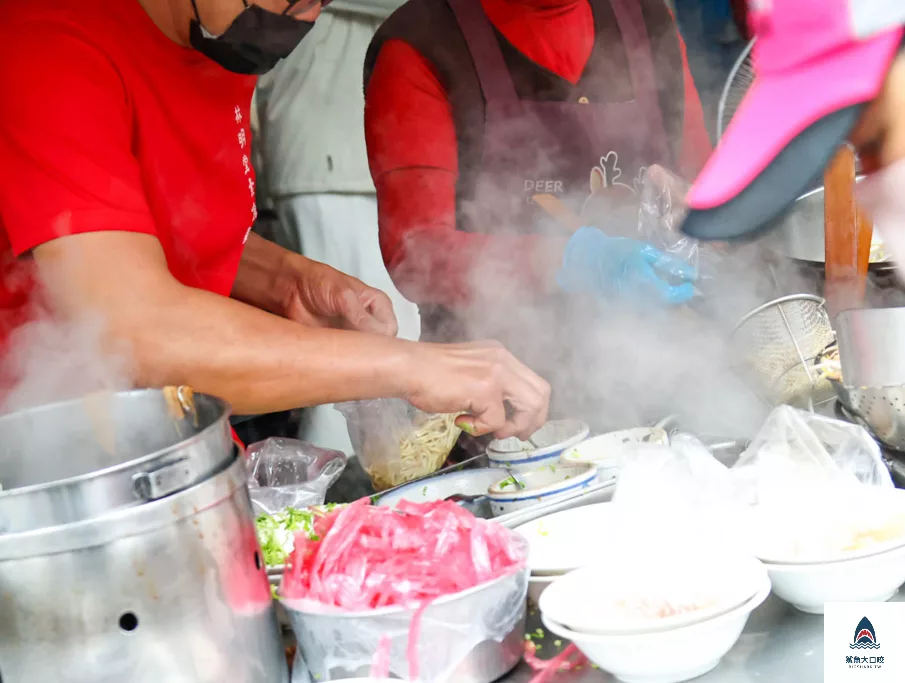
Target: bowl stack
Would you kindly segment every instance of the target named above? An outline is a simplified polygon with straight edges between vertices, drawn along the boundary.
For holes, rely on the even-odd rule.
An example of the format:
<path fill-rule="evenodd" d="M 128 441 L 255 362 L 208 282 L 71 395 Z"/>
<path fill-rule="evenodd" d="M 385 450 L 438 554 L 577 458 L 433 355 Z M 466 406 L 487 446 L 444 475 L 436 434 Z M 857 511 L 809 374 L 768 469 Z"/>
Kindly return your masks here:
<path fill-rule="evenodd" d="M 706 598 L 676 595 L 669 601 L 655 595 L 627 595 L 623 586 L 606 564 L 584 567 L 555 580 L 543 594 L 539 603 L 545 628 L 560 637 L 571 640 L 593 663 L 625 683 L 678 683 L 698 677 L 714 669 L 739 638 L 752 611 L 762 604 L 770 592 L 770 581 L 764 567 L 752 558 L 740 566 L 728 588 Z"/>

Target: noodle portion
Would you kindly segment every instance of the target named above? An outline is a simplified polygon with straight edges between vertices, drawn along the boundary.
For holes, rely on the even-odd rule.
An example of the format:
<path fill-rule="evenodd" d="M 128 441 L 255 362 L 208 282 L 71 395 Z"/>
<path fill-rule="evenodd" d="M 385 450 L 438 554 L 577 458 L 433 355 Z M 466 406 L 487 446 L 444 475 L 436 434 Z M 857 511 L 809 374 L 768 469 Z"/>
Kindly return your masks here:
<path fill-rule="evenodd" d="M 433 473 L 442 466 L 463 430 L 455 424 L 459 414 L 441 414 L 439 415 L 420 415 L 415 421 L 410 432 L 404 434 L 398 441 L 398 453 L 385 453 L 379 439 L 365 439 L 362 462 L 376 490 L 384 490 Z"/>

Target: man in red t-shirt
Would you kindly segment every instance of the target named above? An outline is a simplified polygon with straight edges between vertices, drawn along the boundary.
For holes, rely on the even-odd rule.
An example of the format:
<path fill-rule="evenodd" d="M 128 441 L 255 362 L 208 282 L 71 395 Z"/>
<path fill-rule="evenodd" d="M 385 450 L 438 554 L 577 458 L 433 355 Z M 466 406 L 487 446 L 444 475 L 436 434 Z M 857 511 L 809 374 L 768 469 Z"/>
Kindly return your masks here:
<path fill-rule="evenodd" d="M 249 106 L 255 79 L 297 46 L 321 8 L 278 0 L 260 0 L 247 6 L 210 0 L 61 0 L 43 3 L 0 1 L 0 189 L 0 275 L 0 344 L 6 361 L 21 357 L 22 321 L 45 313 L 64 321 L 102 320 L 109 348 L 129 348 L 137 386 L 184 384 L 227 398 L 241 415 L 354 399 L 399 396 L 430 412 L 468 411 L 476 431 L 527 435 L 545 419 L 548 385 L 495 344 L 434 346 L 395 340 L 396 321 L 386 295 L 328 267 L 283 250 L 249 231 L 256 217 L 254 174 L 250 164 Z M 19 369 L 5 363 L 6 391 Z"/>

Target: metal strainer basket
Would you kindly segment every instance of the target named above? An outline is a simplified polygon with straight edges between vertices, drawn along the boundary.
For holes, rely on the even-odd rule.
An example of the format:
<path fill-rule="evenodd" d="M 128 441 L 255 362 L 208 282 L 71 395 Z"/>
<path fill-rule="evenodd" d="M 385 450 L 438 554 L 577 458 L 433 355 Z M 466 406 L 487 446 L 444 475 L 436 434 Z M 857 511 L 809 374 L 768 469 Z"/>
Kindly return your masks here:
<path fill-rule="evenodd" d="M 833 399 L 835 394 L 831 383 L 813 368 L 814 360 L 836 338 L 823 299 L 807 293 L 782 297 L 759 306 L 743 317 L 734 330 L 732 340 L 737 359 L 757 386 L 758 392 L 770 405 L 790 404 L 806 409 Z"/>
<path fill-rule="evenodd" d="M 905 452 L 905 386 L 875 387 L 854 388 L 846 386 L 837 381 L 833 381 L 833 386 L 839 399 L 847 413 L 874 435 L 876 439 L 894 450 Z"/>

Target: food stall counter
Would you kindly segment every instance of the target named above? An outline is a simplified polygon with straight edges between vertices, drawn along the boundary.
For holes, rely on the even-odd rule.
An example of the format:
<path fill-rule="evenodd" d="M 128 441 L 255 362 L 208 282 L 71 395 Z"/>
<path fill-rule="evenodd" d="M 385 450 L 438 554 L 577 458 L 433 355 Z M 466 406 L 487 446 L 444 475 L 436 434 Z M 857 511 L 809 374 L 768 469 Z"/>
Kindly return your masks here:
<path fill-rule="evenodd" d="M 822 683 L 824 679 L 824 639 L 823 616 L 802 613 L 773 595 L 752 614 L 742 636 L 716 669 L 702 677 L 695 679 L 695 683 L 749 683 L 765 681 L 772 683 Z M 549 660 L 569 644 L 544 631 L 539 612 L 533 607 L 529 611 L 528 632 L 535 634 L 532 641 L 540 647 L 536 655 Z M 617 679 L 585 663 L 581 668 L 571 671 L 552 673 L 542 683 L 616 683 Z M 528 683 L 538 675 L 524 660 L 514 671 L 502 679 L 499 683 Z M 905 590 L 901 589 L 892 601 L 905 602 Z"/>

